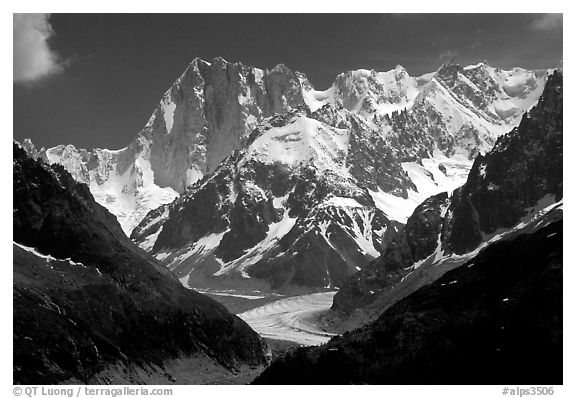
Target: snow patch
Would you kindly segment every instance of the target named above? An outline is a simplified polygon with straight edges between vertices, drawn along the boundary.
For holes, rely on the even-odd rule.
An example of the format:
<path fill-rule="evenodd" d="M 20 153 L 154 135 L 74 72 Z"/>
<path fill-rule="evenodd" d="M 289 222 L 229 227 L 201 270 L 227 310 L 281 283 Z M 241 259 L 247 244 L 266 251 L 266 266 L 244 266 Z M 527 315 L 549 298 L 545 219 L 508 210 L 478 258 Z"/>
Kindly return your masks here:
<path fill-rule="evenodd" d="M 163 228 L 163 226 L 159 226 L 161 227 L 154 233 L 147 236 L 146 236 L 145 240 L 141 243 L 139 245 L 142 249 L 148 252 L 150 252 L 152 249 L 159 235 Z"/>
<path fill-rule="evenodd" d="M 334 88 L 331 87 L 327 90 L 323 91 L 319 91 L 312 89 L 302 91 L 303 98 L 306 104 L 309 108 L 311 112 L 314 112 L 326 104 L 334 104 Z"/>
<path fill-rule="evenodd" d="M 50 255 L 45 255 L 41 253 L 35 248 L 23 245 L 14 241 L 12 243 L 21 249 L 26 251 L 42 259 L 46 260 L 48 267 L 53 268 L 50 262 L 54 261 L 67 262 L 72 265 L 79 266 L 83 268 L 88 268 L 82 263 L 73 261 L 71 258 L 61 259 L 56 258 Z"/>
<path fill-rule="evenodd" d="M 217 276 L 223 275 L 234 269 L 236 269 L 240 271 L 243 277 L 248 278 L 250 277 L 245 271 L 246 267 L 256 263 L 262 259 L 266 253 L 274 247 L 280 239 L 286 235 L 294 226 L 296 224 L 297 218 L 291 218 L 288 214 L 288 210 L 285 209 L 283 217 L 279 222 L 268 224 L 268 232 L 265 238 L 245 254 L 237 259 L 226 263 L 222 262 L 221 267 L 214 275 Z"/>
<path fill-rule="evenodd" d="M 450 193 L 466 182 L 467 175 L 473 163 L 465 157 L 457 154 L 449 158 L 436 151 L 431 158 L 422 159 L 420 164 L 416 162 L 402 162 L 402 167 L 416 187 L 416 191 L 411 189 L 407 191 L 407 199 L 380 190 L 376 191 L 368 190 L 377 207 L 391 219 L 403 223 L 412 215 L 416 207 L 426 199 L 442 192 Z M 440 170 L 441 165 L 445 169 L 445 173 Z"/>
<path fill-rule="evenodd" d="M 166 130 L 168 134 L 170 134 L 174 123 L 174 114 L 176 109 L 176 105 L 169 97 L 165 97 L 161 102 L 161 106 L 163 113 L 164 118 L 166 125 Z"/>
<path fill-rule="evenodd" d="M 50 255 L 45 255 L 39 252 L 35 248 L 26 246 L 19 243 L 13 241 L 13 244 L 26 251 L 35 255 L 36 256 L 46 260 L 47 262 L 52 261 L 56 261 L 59 260 Z M 65 260 L 61 260 L 59 261 L 63 261 Z"/>
<path fill-rule="evenodd" d="M 249 295 L 245 294 L 233 293 L 225 291 L 218 291 L 207 289 L 194 289 L 200 293 L 220 296 L 224 296 L 242 298 L 250 300 L 255 300 L 264 298 L 267 296 L 257 295 Z"/>
<path fill-rule="evenodd" d="M 203 177 L 203 173 L 199 170 L 196 168 L 190 168 L 186 170 L 186 186 L 189 186 L 202 179 Z"/>
<path fill-rule="evenodd" d="M 344 170 L 343 162 L 347 154 L 349 137 L 347 130 L 330 127 L 316 120 L 301 116 L 293 120 L 285 126 L 272 128 L 257 138 L 249 148 L 244 161 L 252 157 L 264 164 L 283 163 L 293 167 L 312 162 L 319 171 L 327 170 Z"/>
<path fill-rule="evenodd" d="M 332 197 L 326 201 L 325 204 L 327 205 L 331 205 L 337 207 L 343 207 L 362 208 L 363 206 L 358 203 L 355 199 L 342 197 Z"/>
<path fill-rule="evenodd" d="M 214 233 L 203 237 L 199 239 L 186 248 L 177 252 L 177 254 L 170 262 L 168 268 L 172 269 L 184 262 L 185 260 L 194 255 L 199 254 L 205 254 L 214 250 L 219 245 L 222 238 L 230 230 L 226 230 L 219 233 Z M 160 260 L 160 254 L 155 257 Z"/>
<path fill-rule="evenodd" d="M 384 192 L 381 190 L 375 191 L 368 189 L 368 191 L 378 209 L 385 213 L 388 218 L 405 224 L 407 220 L 413 212 L 420 202 L 420 201 L 410 197 L 406 199 Z"/>

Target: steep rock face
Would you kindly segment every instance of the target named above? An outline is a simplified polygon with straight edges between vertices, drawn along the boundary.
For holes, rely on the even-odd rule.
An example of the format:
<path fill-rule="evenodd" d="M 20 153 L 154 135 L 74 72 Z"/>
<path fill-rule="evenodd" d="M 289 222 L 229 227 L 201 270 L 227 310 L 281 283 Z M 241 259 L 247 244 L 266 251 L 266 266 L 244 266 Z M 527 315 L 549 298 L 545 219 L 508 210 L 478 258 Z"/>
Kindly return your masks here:
<path fill-rule="evenodd" d="M 480 155 L 476 158 L 466 183 L 448 199 L 445 194 L 429 198 L 413 213 L 405 227 L 392 238 L 382 256 L 372 262 L 361 272 L 353 276 L 334 297 L 333 316 L 327 320 L 331 323 L 350 317 L 357 318 L 351 324 L 363 323 L 415 289 L 438 278 L 446 271 L 459 265 L 471 255 L 487 245 L 526 227 L 537 228 L 540 221 L 549 214 L 553 218 L 562 201 L 562 75 L 556 71 L 549 79 L 538 104 L 524 116 L 519 126 L 498 140 L 494 148 L 485 155 Z"/>
<path fill-rule="evenodd" d="M 562 384 L 562 306 L 562 220 L 546 226 L 536 233 L 523 235 L 513 240 L 494 244 L 462 266 L 447 273 L 438 280 L 410 295 L 390 308 L 372 323 L 338 337 L 319 347 L 301 348 L 274 362 L 255 380 L 255 384 L 541 384 Z M 535 365 L 539 363 L 547 363 L 544 367 Z"/>
<path fill-rule="evenodd" d="M 165 94 L 144 128 L 126 148 L 114 151 L 102 149 L 85 150 L 63 145 L 41 151 L 41 155 L 47 162 L 61 164 L 79 181 L 88 184 L 97 201 L 117 216 L 127 235 L 149 211 L 172 201 L 189 186 L 214 170 L 225 157 L 245 142 L 249 134 L 259 121 L 276 113 L 283 113 L 303 103 L 302 86 L 305 76 L 295 74 L 283 65 L 279 65 L 271 70 L 263 70 L 238 63 L 230 63 L 218 57 L 210 63 L 196 58 Z"/>
<path fill-rule="evenodd" d="M 304 90 L 305 107 L 264 120 L 257 126 L 244 147 L 234 153 L 208 178 L 193 186 L 175 202 L 149 214 L 130 236 L 143 248 L 152 249 L 154 254 L 178 274 L 186 285 L 202 287 L 216 283 L 211 276 L 220 277 L 240 273 L 247 285 L 262 278 L 275 289 L 291 285 L 302 285 L 313 288 L 340 287 L 345 279 L 382 252 L 392 235 L 424 199 L 440 192 L 451 191 L 464 182 L 472 162 L 468 157 L 492 143 L 502 126 L 515 123 L 515 117 L 504 120 L 483 110 L 471 110 L 480 103 L 472 98 L 464 102 L 467 93 L 477 95 L 479 90 L 465 75 L 472 69 L 446 64 L 437 73 L 412 79 L 401 67 L 389 72 L 357 71 L 340 75 L 333 87 L 324 92 L 315 91 L 297 74 Z M 493 96 L 482 97 L 484 102 L 493 105 L 495 101 L 516 101 L 502 92 L 503 81 L 516 72 L 502 71 L 484 65 L 475 67 L 502 79 L 494 82 Z M 540 84 L 547 78 L 546 72 L 517 72 L 526 81 L 537 75 Z M 464 122 L 474 126 L 471 141 L 458 135 Z M 533 96 L 541 93 L 541 85 L 525 89 Z M 492 138 L 483 141 L 474 136 L 480 131 Z M 437 245 L 437 236 L 422 251 Z M 412 108 L 395 111 L 400 103 Z M 368 100 L 379 105 L 370 107 L 362 105 Z M 450 80 L 447 70 L 453 70 Z"/>
<path fill-rule="evenodd" d="M 30 158 L 18 144 L 14 144 L 13 156 L 14 200 L 13 222 L 14 232 L 14 382 L 28 384 L 53 384 L 61 382 L 91 383 L 96 374 L 113 366 L 160 368 L 168 361 L 178 358 L 186 363 L 205 362 L 211 369 L 231 372 L 243 366 L 257 366 L 266 363 L 266 347 L 260 337 L 241 320 L 227 312 L 221 305 L 202 295 L 183 288 L 166 268 L 132 243 L 123 233 L 115 217 L 95 202 L 87 186 L 77 182 L 59 165 L 48 166 L 41 161 Z M 139 382 L 121 375 L 119 382 Z M 174 382 L 186 383 L 167 374 L 162 375 Z"/>

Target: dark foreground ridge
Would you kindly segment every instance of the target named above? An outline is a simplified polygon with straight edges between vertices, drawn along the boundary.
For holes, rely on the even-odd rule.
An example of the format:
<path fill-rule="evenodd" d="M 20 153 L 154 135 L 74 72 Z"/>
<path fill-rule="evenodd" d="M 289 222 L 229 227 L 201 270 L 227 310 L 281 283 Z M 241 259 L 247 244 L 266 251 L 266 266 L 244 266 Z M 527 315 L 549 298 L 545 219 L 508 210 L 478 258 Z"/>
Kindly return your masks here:
<path fill-rule="evenodd" d="M 13 305 L 14 383 L 33 384 L 120 382 L 124 384 L 144 381 L 135 376 L 160 371 L 167 380 L 178 383 L 185 382 L 168 375 L 166 363 L 171 360 L 184 361 L 189 369 L 200 363 L 204 364 L 204 371 L 218 369 L 231 373 L 245 366 L 258 366 L 266 363 L 266 345 L 250 327 L 213 300 L 185 288 L 159 263 L 132 243 L 123 233 L 115 217 L 95 202 L 86 185 L 75 182 L 61 166 L 48 166 L 27 156 L 24 150 L 16 142 L 13 148 L 14 236 L 14 260 Z M 119 370 L 120 376 L 114 374 L 111 368 Z M 35 254 L 31 247 L 43 255 Z M 108 380 L 103 374 L 111 375 Z"/>
<path fill-rule="evenodd" d="M 255 384 L 541 384 L 562 384 L 562 221 L 557 221 L 533 234 L 522 235 L 510 241 L 504 241 L 490 246 L 469 262 L 449 272 L 432 284 L 424 287 L 394 305 L 371 324 L 333 339 L 323 346 L 299 349 L 286 357 L 276 361 L 255 380 Z"/>

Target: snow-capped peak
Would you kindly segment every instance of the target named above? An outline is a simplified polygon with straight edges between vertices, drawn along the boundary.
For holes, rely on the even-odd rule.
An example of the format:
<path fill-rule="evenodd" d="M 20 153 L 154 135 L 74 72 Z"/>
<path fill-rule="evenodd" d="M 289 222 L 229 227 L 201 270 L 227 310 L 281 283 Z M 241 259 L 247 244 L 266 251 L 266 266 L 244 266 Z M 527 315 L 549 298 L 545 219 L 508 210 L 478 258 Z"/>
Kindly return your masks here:
<path fill-rule="evenodd" d="M 346 164 L 351 138 L 344 119 L 352 117 L 364 131 L 353 139 L 355 143 L 364 140 L 369 136 L 380 136 L 393 141 L 392 151 L 411 162 L 437 150 L 447 157 L 460 154 L 470 157 L 491 147 L 497 137 L 514 127 L 521 115 L 535 103 L 548 74 L 517 69 L 505 71 L 485 65 L 462 68 L 454 64 L 445 64 L 435 73 L 412 78 L 401 65 L 385 72 L 361 69 L 340 74 L 329 88 L 323 91 L 315 90 L 304 74 L 292 71 L 281 63 L 269 71 L 227 61 L 220 57 L 209 62 L 196 57 L 162 97 L 147 123 L 127 147 L 114 151 L 98 149 L 89 151 L 68 146 L 60 146 L 43 151 L 46 161 L 63 164 L 77 180 L 88 184 L 97 201 L 116 215 L 127 234 L 142 219 L 147 211 L 172 200 L 194 183 L 216 170 L 222 161 L 235 150 L 245 145 L 251 132 L 268 118 L 276 114 L 283 115 L 305 104 L 314 113 L 345 112 L 342 129 L 338 123 L 326 123 L 319 114 L 315 116 L 300 114 L 285 125 L 274 127 L 256 139 L 249 153 L 266 163 L 283 162 L 291 167 L 309 163 L 319 170 L 335 170 L 345 174 L 352 164 Z"/>
<path fill-rule="evenodd" d="M 208 62 L 196 57 L 161 98 L 158 105 L 143 128 L 126 148 L 112 152 L 97 149 L 90 151 L 62 146 L 46 149 L 46 160 L 50 163 L 62 163 L 76 179 L 89 185 L 97 201 L 116 215 L 127 234 L 138 224 L 148 211 L 171 201 L 180 193 L 207 174 L 215 170 L 223 159 L 244 143 L 258 122 L 276 113 L 283 113 L 304 104 L 302 82 L 285 66 L 279 65 L 270 71 L 249 67 L 238 62 L 233 64 L 220 57 Z"/>

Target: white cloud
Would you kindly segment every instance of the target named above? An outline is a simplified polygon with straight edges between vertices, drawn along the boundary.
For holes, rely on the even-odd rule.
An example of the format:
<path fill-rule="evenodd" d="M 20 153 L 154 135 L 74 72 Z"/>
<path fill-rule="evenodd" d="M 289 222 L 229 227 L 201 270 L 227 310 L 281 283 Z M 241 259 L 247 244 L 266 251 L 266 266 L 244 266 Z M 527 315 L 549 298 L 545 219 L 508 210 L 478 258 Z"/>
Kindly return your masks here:
<path fill-rule="evenodd" d="M 558 30 L 562 29 L 563 25 L 563 14 L 544 14 L 540 15 L 533 20 L 531 25 L 532 29 L 544 31 L 545 30 Z"/>
<path fill-rule="evenodd" d="M 32 82 L 61 70 L 62 66 L 59 61 L 58 56 L 49 48 L 48 41 L 53 34 L 53 30 L 48 20 L 50 14 L 13 14 L 13 78 L 14 82 Z"/>

